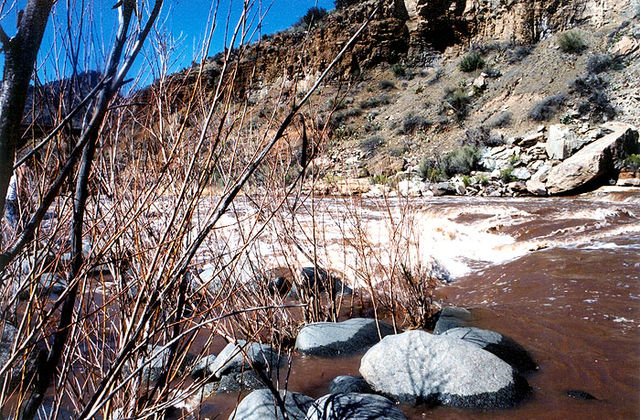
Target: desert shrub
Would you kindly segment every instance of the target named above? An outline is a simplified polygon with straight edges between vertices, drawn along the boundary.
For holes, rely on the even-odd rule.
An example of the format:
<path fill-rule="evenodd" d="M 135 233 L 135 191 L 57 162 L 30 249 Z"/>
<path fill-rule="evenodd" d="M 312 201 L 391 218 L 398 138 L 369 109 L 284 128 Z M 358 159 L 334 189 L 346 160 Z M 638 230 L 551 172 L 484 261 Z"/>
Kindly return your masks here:
<path fill-rule="evenodd" d="M 357 108 L 353 108 L 333 113 L 331 118 L 331 122 L 333 126 L 338 126 L 344 124 L 348 119 L 362 115 L 362 110 Z"/>
<path fill-rule="evenodd" d="M 343 9 L 355 4 L 359 3 L 360 0 L 334 0 L 334 4 L 336 9 Z"/>
<path fill-rule="evenodd" d="M 481 155 L 480 151 L 477 147 L 466 145 L 444 155 L 441 160 L 439 165 L 441 173 L 445 174 L 446 176 L 450 177 L 456 174 L 467 175 L 477 168 Z"/>
<path fill-rule="evenodd" d="M 477 147 L 492 147 L 502 145 L 504 142 L 501 136 L 492 135 L 492 134 L 489 128 L 482 126 L 474 128 L 467 129 L 463 138 L 458 139 L 458 143 L 462 146 L 467 145 Z"/>
<path fill-rule="evenodd" d="M 385 185 L 389 184 L 389 179 L 387 175 L 382 174 L 378 174 L 371 177 L 370 180 L 372 184 L 376 184 Z"/>
<path fill-rule="evenodd" d="M 513 64 L 517 63 L 521 61 L 527 57 L 532 53 L 533 49 L 532 45 L 521 45 L 509 50 L 506 55 L 506 59 L 509 64 Z"/>
<path fill-rule="evenodd" d="M 612 119 L 617 113 L 615 108 L 611 103 L 609 98 L 605 92 L 608 83 L 600 76 L 591 74 L 584 77 L 577 78 L 569 84 L 571 91 L 576 93 L 587 100 L 579 105 L 578 110 L 581 114 L 585 115 L 590 113 L 593 119 L 600 120 L 604 118 Z"/>
<path fill-rule="evenodd" d="M 474 177 L 476 182 L 483 186 L 485 186 L 489 184 L 489 177 L 485 175 L 477 175 Z"/>
<path fill-rule="evenodd" d="M 398 145 L 393 147 L 389 150 L 389 154 L 394 157 L 400 157 L 404 155 L 408 150 L 408 149 L 407 145 L 403 144 L 402 145 Z"/>
<path fill-rule="evenodd" d="M 333 140 L 337 142 L 345 141 L 350 140 L 353 136 L 354 138 L 355 133 L 353 129 L 343 124 L 344 125 L 341 125 L 333 131 Z"/>
<path fill-rule="evenodd" d="M 396 88 L 395 84 L 392 81 L 385 79 L 378 81 L 378 86 L 381 90 L 388 91 Z"/>
<path fill-rule="evenodd" d="M 502 111 L 488 120 L 487 122 L 487 126 L 492 128 L 508 126 L 511 122 L 512 118 L 512 113 L 508 111 Z"/>
<path fill-rule="evenodd" d="M 381 128 L 380 124 L 376 122 L 372 121 L 368 121 L 364 124 L 363 128 L 366 134 L 367 133 L 373 133 L 378 132 Z"/>
<path fill-rule="evenodd" d="M 430 80 L 428 80 L 427 84 L 430 86 L 435 84 L 444 76 L 445 72 L 443 68 L 438 68 L 435 73 Z"/>
<path fill-rule="evenodd" d="M 391 65 L 391 70 L 396 77 L 401 77 L 406 76 L 407 72 L 407 70 L 402 64 L 398 63 L 397 63 L 392 66 Z"/>
<path fill-rule="evenodd" d="M 439 167 L 437 163 L 434 159 L 424 159 L 419 165 L 418 172 L 422 179 L 428 180 L 433 182 L 439 180 L 443 177 Z"/>
<path fill-rule="evenodd" d="M 380 95 L 378 96 L 372 97 L 362 101 L 359 104 L 360 108 L 364 110 L 367 109 L 376 108 L 382 105 L 386 105 L 391 103 L 391 97 L 387 95 Z"/>
<path fill-rule="evenodd" d="M 464 120 L 468 114 L 468 108 L 471 102 L 471 99 L 465 89 L 459 87 L 454 89 L 447 89 L 443 98 L 445 107 L 454 111 L 458 121 Z"/>
<path fill-rule="evenodd" d="M 529 112 L 528 117 L 535 121 L 546 121 L 551 119 L 562 106 L 563 106 L 567 99 L 565 94 L 557 94 L 552 96 L 548 97 L 541 101 L 536 103 Z"/>
<path fill-rule="evenodd" d="M 414 115 L 410 113 L 405 115 L 402 126 L 400 130 L 400 134 L 412 134 L 417 131 L 427 129 L 432 123 L 430 121 L 419 115 Z"/>
<path fill-rule="evenodd" d="M 326 109 L 328 110 L 332 110 L 337 111 L 345 109 L 346 105 L 345 101 L 342 99 L 336 99 L 332 98 L 327 102 Z"/>
<path fill-rule="evenodd" d="M 484 71 L 484 73 L 486 73 L 488 77 L 492 78 L 496 78 L 502 76 L 502 72 L 500 70 L 492 68 L 486 68 Z"/>
<path fill-rule="evenodd" d="M 587 72 L 594 74 L 599 74 L 607 71 L 615 66 L 615 61 L 610 55 L 606 54 L 595 54 L 588 59 L 587 66 Z"/>
<path fill-rule="evenodd" d="M 308 27 L 313 26 L 325 17 L 328 13 L 326 9 L 319 7 L 312 7 L 307 10 L 304 16 L 300 19 L 299 24 L 303 24 L 303 25 Z"/>
<path fill-rule="evenodd" d="M 485 61 L 479 53 L 474 51 L 464 56 L 458 65 L 459 69 L 464 72 L 471 72 L 484 67 L 485 65 Z"/>
<path fill-rule="evenodd" d="M 515 178 L 512 174 L 513 170 L 513 167 L 507 167 L 509 168 L 502 169 L 500 172 L 500 178 L 503 182 L 507 183 L 511 182 L 515 180 Z"/>
<path fill-rule="evenodd" d="M 630 154 L 624 161 L 624 166 L 635 172 L 639 170 L 640 168 L 640 154 Z"/>
<path fill-rule="evenodd" d="M 587 47 L 587 45 L 578 31 L 570 31 L 570 32 L 566 32 L 560 35 L 558 39 L 558 45 L 561 51 L 566 52 L 564 53 L 578 54 L 582 53 Z"/>
<path fill-rule="evenodd" d="M 369 154 L 373 153 L 379 147 L 385 143 L 385 141 L 382 137 L 378 136 L 372 136 L 365 139 L 360 142 L 360 148 L 365 152 Z"/>

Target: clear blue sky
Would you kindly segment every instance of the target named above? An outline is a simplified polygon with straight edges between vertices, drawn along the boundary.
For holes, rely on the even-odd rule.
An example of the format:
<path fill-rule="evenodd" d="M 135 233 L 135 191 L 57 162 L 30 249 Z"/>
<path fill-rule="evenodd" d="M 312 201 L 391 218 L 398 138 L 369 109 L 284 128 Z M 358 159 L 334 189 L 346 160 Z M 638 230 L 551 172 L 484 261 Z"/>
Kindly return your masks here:
<path fill-rule="evenodd" d="M 90 39 L 91 48 L 81 49 L 79 62 L 84 63 L 79 70 L 96 69 L 104 65 L 104 60 L 116 29 L 117 13 L 111 7 L 115 4 L 116 0 L 58 0 L 48 24 L 47 29 L 40 52 L 38 74 L 43 81 L 55 80 L 57 74 L 70 75 L 70 57 L 62 52 L 70 50 L 61 45 L 61 31 L 67 31 L 67 1 L 69 2 L 74 13 L 74 23 L 72 27 L 72 39 L 78 39 L 81 35 L 86 40 Z M 207 32 L 209 19 L 213 8 L 218 2 L 214 0 L 165 0 L 160 22 L 160 31 L 153 36 L 167 40 L 171 58 L 167 65 L 170 73 L 189 66 L 194 60 L 199 58 L 202 42 Z M 333 8 L 333 0 L 253 0 L 253 12 L 265 12 L 269 9 L 262 23 L 260 34 L 270 34 L 287 28 L 300 19 L 310 7 L 318 6 L 329 10 Z M 219 0 L 218 15 L 211 46 L 206 55 L 211 56 L 224 49 L 225 44 L 225 28 L 228 15 L 232 31 L 242 10 L 243 0 Z M 129 76 L 133 76 L 141 70 L 144 75 L 141 85 L 150 83 L 154 75 L 160 71 L 157 57 L 152 54 L 151 44 L 147 43 L 145 51 L 138 59 Z M 11 37 L 16 31 L 16 11 L 24 7 L 26 0 L 18 0 L 15 9 L 5 8 L 0 15 L 2 26 Z M 0 52 L 0 70 L 3 66 L 4 56 Z M 80 24 L 81 11 L 84 11 L 84 25 Z M 253 25 L 254 29 L 257 21 Z"/>

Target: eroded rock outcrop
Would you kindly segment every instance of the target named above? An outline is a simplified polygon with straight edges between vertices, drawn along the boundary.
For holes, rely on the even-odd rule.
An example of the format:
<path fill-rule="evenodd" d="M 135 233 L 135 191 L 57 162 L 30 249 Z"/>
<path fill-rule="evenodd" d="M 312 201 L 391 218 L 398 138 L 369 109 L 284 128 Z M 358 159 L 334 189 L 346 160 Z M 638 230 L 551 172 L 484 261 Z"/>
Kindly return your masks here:
<path fill-rule="evenodd" d="M 552 194 L 559 194 L 571 192 L 587 185 L 610 173 L 614 170 L 615 161 L 620 159 L 637 148 L 638 132 L 628 125 L 620 123 L 610 123 L 603 126 L 612 132 L 588 145 L 550 170 L 546 183 L 547 190 Z"/>

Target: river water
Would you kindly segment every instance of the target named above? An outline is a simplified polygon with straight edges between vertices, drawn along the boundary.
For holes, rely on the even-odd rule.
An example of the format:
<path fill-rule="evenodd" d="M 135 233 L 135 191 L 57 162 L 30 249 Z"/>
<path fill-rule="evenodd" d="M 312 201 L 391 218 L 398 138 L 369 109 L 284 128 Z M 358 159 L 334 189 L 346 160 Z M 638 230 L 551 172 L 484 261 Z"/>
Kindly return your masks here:
<path fill-rule="evenodd" d="M 443 306 L 452 305 L 471 308 L 474 326 L 497 331 L 514 339 L 530 351 L 541 369 L 526 376 L 533 390 L 531 398 L 512 410 L 480 411 L 442 407 L 401 407 L 411 419 L 434 418 L 567 418 L 640 418 L 640 202 L 638 193 L 582 197 L 539 199 L 488 199 L 444 198 L 380 201 L 323 201 L 317 208 L 313 221 L 326 220 L 319 215 L 333 214 L 323 227 L 326 260 L 340 266 L 346 277 L 358 278 L 357 255 L 345 247 L 345 239 L 354 233 L 347 225 L 359 224 L 366 232 L 370 249 L 381 251 L 390 248 L 389 224 L 396 226 L 401 213 L 411 215 L 407 223 L 413 227 L 400 236 L 410 244 L 410 258 L 434 260 L 448 271 L 452 281 L 438 289 L 438 294 Z M 327 359 L 295 356 L 293 360 L 288 389 L 317 397 L 327 394 L 329 382 L 338 374 L 357 374 L 360 356 L 344 359 Z M 211 397 L 204 408 L 204 413 L 226 417 L 239 396 L 233 395 Z M 568 396 L 566 390 L 581 390 L 593 395 L 597 400 L 578 400 Z"/>

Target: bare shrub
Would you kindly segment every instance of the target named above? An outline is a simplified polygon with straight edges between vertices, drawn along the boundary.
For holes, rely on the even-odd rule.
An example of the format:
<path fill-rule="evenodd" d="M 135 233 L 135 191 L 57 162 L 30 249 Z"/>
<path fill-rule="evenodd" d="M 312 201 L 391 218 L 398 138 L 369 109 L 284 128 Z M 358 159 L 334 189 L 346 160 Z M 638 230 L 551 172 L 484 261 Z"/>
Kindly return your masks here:
<path fill-rule="evenodd" d="M 502 111 L 491 118 L 487 122 L 487 126 L 492 128 L 509 126 L 508 125 L 511 123 L 513 115 L 510 111 Z"/>
<path fill-rule="evenodd" d="M 416 115 L 412 113 L 408 113 L 404 117 L 400 131 L 399 130 L 400 134 L 412 134 L 418 131 L 428 129 L 433 123 L 424 117 L 420 115 Z"/>
<path fill-rule="evenodd" d="M 553 118 L 558 111 L 563 107 L 567 99 L 566 95 L 562 93 L 548 97 L 541 101 L 535 104 L 529 112 L 528 117 L 535 121 L 547 121 Z"/>

